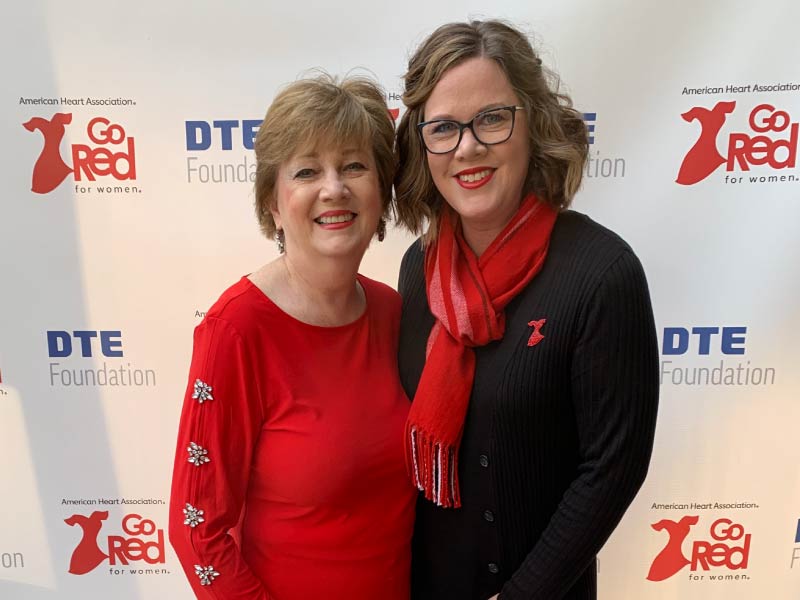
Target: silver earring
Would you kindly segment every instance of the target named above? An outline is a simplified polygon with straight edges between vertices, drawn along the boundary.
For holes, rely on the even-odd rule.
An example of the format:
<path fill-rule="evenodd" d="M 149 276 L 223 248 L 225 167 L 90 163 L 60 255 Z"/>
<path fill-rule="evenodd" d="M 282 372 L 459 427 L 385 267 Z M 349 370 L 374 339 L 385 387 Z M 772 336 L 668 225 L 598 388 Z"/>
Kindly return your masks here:
<path fill-rule="evenodd" d="M 285 251 L 285 237 L 284 232 L 280 227 L 276 231 L 275 236 L 276 242 L 278 247 L 279 253 L 283 254 Z"/>
<path fill-rule="evenodd" d="M 377 233 L 378 241 L 383 242 L 385 238 L 386 234 L 386 223 L 385 219 L 381 218 L 378 224 Z"/>

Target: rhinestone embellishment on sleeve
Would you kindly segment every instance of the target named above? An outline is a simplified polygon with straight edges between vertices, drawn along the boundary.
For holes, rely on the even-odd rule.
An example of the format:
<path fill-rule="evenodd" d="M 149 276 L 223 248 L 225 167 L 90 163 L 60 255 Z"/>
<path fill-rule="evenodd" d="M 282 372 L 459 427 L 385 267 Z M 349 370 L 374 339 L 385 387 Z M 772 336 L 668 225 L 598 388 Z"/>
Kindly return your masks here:
<path fill-rule="evenodd" d="M 199 379 L 196 379 L 194 383 L 194 392 L 193 390 L 192 398 L 197 400 L 201 404 L 206 401 L 213 400 L 213 396 L 211 392 L 213 388 L 211 386 Z"/>
<path fill-rule="evenodd" d="M 204 522 L 204 511 L 194 507 L 187 502 L 183 512 L 185 516 L 184 524 L 192 528 L 196 527 L 200 523 Z"/>
<path fill-rule="evenodd" d="M 210 462 L 210 458 L 207 456 L 209 451 L 193 442 L 190 442 L 190 444 L 187 448 L 189 455 L 188 462 L 194 464 L 197 468 L 203 464 Z"/>
<path fill-rule="evenodd" d="M 204 586 L 210 585 L 214 579 L 220 575 L 219 573 L 214 570 L 213 566 L 202 567 L 201 565 L 195 565 L 195 571 L 196 575 L 200 578 L 200 583 Z"/>

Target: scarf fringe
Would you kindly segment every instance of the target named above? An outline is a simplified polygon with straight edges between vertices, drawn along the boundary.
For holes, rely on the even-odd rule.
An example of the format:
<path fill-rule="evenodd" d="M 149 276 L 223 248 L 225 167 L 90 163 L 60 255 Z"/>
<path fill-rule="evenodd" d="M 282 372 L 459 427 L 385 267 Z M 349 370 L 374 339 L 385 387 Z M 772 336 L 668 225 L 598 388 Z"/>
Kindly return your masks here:
<path fill-rule="evenodd" d="M 435 442 L 433 436 L 426 432 L 420 431 L 418 427 L 406 427 L 406 442 L 410 447 L 406 455 L 411 457 L 411 463 L 408 467 L 415 486 L 424 494 L 425 498 L 444 508 L 459 508 L 461 504 L 457 473 L 458 465 L 456 445 L 445 445 Z"/>

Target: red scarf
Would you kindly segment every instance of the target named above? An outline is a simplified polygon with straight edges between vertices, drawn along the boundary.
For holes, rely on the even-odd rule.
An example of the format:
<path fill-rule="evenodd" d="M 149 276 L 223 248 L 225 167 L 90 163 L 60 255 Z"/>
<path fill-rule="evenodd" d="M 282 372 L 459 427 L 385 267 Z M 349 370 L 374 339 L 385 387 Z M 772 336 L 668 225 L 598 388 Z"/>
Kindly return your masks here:
<path fill-rule="evenodd" d="M 436 320 L 428 339 L 425 364 L 406 424 L 406 459 L 413 481 L 429 500 L 442 507 L 459 507 L 458 461 L 459 447 L 475 373 L 475 354 L 473 348 L 502 338 L 505 330 L 504 308 L 539 272 L 544 262 L 557 212 L 531 194 L 524 199 L 517 213 L 479 258 L 475 254 L 463 238 L 458 215 L 445 205 L 436 242 L 427 247 L 425 258 L 425 274 L 429 307 Z"/>

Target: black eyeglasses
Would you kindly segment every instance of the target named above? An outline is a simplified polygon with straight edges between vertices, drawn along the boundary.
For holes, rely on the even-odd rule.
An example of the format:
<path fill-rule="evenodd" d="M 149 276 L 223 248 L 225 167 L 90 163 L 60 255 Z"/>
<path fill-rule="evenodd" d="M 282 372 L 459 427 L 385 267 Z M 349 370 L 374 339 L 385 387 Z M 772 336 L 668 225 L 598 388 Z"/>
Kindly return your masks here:
<path fill-rule="evenodd" d="M 423 143 L 427 151 L 433 154 L 444 154 L 454 151 L 458 146 L 463 136 L 464 129 L 469 128 L 477 141 L 483 145 L 493 145 L 502 143 L 508 140 L 512 135 L 515 122 L 515 114 L 517 110 L 524 110 L 523 106 L 506 106 L 479 112 L 471 121 L 464 123 L 447 119 L 439 119 L 423 122 L 416 125 Z"/>

